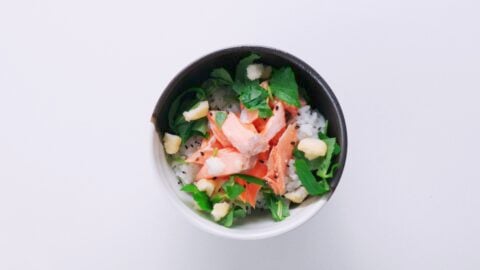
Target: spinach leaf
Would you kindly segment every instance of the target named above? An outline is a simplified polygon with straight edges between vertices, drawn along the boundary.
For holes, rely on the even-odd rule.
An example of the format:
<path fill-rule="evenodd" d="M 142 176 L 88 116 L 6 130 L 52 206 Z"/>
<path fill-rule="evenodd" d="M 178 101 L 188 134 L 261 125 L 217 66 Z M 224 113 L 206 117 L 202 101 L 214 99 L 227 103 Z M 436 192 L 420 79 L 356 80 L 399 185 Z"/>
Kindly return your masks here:
<path fill-rule="evenodd" d="M 212 211 L 212 204 L 206 192 L 198 190 L 198 188 L 193 184 L 188 184 L 183 186 L 181 190 L 192 194 L 193 198 L 201 210 L 208 212 Z"/>
<path fill-rule="evenodd" d="M 327 180 L 323 180 L 318 182 L 313 174 L 310 170 L 309 166 L 305 159 L 300 159 L 296 158 L 294 163 L 295 169 L 300 181 L 310 195 L 322 195 L 330 190 Z"/>
<path fill-rule="evenodd" d="M 217 68 L 212 71 L 210 75 L 212 78 L 217 79 L 221 81 L 225 84 L 229 85 L 233 84 L 233 80 L 231 76 L 228 71 L 224 68 Z"/>
<path fill-rule="evenodd" d="M 230 200 L 235 200 L 240 194 L 244 192 L 245 188 L 237 183 L 235 182 L 233 177 L 229 177 L 231 178 L 226 182 L 222 186 L 227 196 Z"/>
<path fill-rule="evenodd" d="M 270 84 L 269 85 L 273 95 L 290 105 L 292 105 L 296 107 L 300 107 L 298 88 L 293 70 L 289 67 L 286 67 L 273 71 L 272 76 L 270 80 Z"/>
<path fill-rule="evenodd" d="M 287 217 L 289 216 L 289 208 L 284 199 L 271 193 L 264 193 L 264 194 L 266 200 L 266 204 L 272 215 L 272 218 L 276 221 L 281 221 Z"/>
<path fill-rule="evenodd" d="M 249 83 L 242 84 L 241 93 L 239 97 L 240 102 L 248 109 L 252 110 L 255 109 L 259 111 L 259 117 L 264 118 L 270 117 L 274 114 L 268 104 L 268 92 L 263 89 L 258 83 L 258 81 L 253 81 Z"/>
<path fill-rule="evenodd" d="M 260 59 L 260 56 L 252 53 L 248 56 L 240 60 L 238 64 L 237 65 L 235 75 L 235 82 L 238 83 L 249 81 L 247 77 L 247 67 L 251 64 L 256 60 Z"/>
<path fill-rule="evenodd" d="M 253 183 L 262 186 L 262 187 L 265 186 L 265 181 L 261 179 L 250 175 L 242 174 L 233 174 L 232 176 L 240 178 L 244 180 L 249 183 Z"/>
<path fill-rule="evenodd" d="M 216 111 L 215 118 L 215 122 L 218 127 L 221 128 L 227 117 L 227 113 L 223 111 L 218 111 L 217 113 Z"/>

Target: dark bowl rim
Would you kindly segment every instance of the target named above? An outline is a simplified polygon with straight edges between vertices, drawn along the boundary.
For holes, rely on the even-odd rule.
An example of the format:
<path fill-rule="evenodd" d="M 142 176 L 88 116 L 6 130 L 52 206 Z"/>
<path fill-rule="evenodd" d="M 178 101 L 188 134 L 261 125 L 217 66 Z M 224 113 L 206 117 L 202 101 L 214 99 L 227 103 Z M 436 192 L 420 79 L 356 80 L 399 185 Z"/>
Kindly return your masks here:
<path fill-rule="evenodd" d="M 221 57 L 237 51 L 260 53 L 258 54 L 266 53 L 271 54 L 284 59 L 295 64 L 298 68 L 303 70 L 319 84 L 322 91 L 325 91 L 332 104 L 338 121 L 339 121 L 340 135 L 343 139 L 340 143 L 341 151 L 338 159 L 340 164 L 339 168 L 336 170 L 334 178 L 329 181 L 336 181 L 336 185 L 333 186 L 328 198 L 328 201 L 334 193 L 340 182 L 346 163 L 348 148 L 348 141 L 346 123 L 342 109 L 338 100 L 330 87 L 317 71 L 305 62 L 297 57 L 284 51 L 271 47 L 252 45 L 240 45 L 216 50 L 201 57 L 189 64 L 174 76 L 161 93 L 152 114 L 152 119 L 154 119 L 161 105 L 165 103 L 163 100 L 173 92 L 175 86 L 190 73 L 202 65 L 203 62 L 211 58 Z M 155 121 L 151 121 L 153 122 L 158 133 L 159 131 Z"/>

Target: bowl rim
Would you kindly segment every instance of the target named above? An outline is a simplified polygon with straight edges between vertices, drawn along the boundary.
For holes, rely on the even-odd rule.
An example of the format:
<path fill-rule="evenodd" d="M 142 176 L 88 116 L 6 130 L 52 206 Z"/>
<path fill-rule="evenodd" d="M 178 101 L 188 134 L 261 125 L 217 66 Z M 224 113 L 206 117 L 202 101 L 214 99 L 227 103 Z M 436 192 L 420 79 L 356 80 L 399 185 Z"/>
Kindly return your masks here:
<path fill-rule="evenodd" d="M 300 69 L 304 71 L 318 84 L 330 100 L 339 122 L 339 133 L 343 140 L 340 143 L 342 150 L 338 158 L 341 165 L 336 172 L 337 183 L 329 193 L 323 203 L 315 203 L 307 207 L 314 209 L 298 217 L 294 221 L 286 223 L 275 230 L 269 231 L 263 233 L 237 234 L 230 230 L 221 230 L 210 221 L 206 220 L 196 213 L 186 211 L 187 206 L 178 202 L 179 198 L 170 192 L 168 196 L 191 223 L 205 231 L 215 235 L 235 239 L 240 239 L 247 240 L 268 238 L 282 234 L 297 228 L 313 217 L 330 199 L 335 192 L 340 182 L 346 163 L 348 147 L 348 141 L 346 124 L 343 112 L 339 102 L 331 89 L 324 79 L 309 65 L 294 55 L 278 49 L 270 47 L 254 45 L 241 45 L 219 49 L 198 58 L 189 64 L 174 76 L 161 93 L 152 114 L 153 119 L 168 96 L 174 94 L 174 87 L 187 75 L 194 71 L 204 63 L 208 59 L 221 57 L 237 51 L 252 52 L 261 54 L 266 53 L 271 54 L 295 64 Z M 154 136 L 159 137 L 159 131 L 155 121 L 152 121 L 155 127 Z M 154 160 L 158 170 L 159 163 L 158 156 L 155 155 Z M 192 218 L 191 213 L 199 217 Z M 162 171 L 162 176 L 167 177 Z"/>

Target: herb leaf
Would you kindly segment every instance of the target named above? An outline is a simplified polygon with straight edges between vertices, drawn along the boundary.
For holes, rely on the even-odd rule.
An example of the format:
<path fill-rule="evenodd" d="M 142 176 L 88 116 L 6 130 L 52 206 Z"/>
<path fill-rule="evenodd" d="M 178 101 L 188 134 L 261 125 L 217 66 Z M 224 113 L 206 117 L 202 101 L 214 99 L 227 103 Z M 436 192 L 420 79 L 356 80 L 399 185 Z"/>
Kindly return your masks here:
<path fill-rule="evenodd" d="M 234 218 L 244 218 L 246 215 L 246 210 L 243 208 L 238 208 L 233 211 Z"/>
<path fill-rule="evenodd" d="M 258 81 L 253 81 L 248 83 L 239 85 L 235 84 L 234 86 L 241 87 L 238 89 L 242 92 L 239 97 L 240 102 L 248 109 L 252 110 L 255 109 L 259 111 L 259 117 L 264 118 L 270 117 L 274 114 L 268 104 L 268 92 L 263 89 L 258 83 Z"/>
<path fill-rule="evenodd" d="M 250 175 L 242 174 L 233 174 L 232 176 L 240 178 L 244 180 L 249 183 L 253 183 L 262 186 L 262 187 L 265 186 L 265 181 L 261 179 Z"/>
<path fill-rule="evenodd" d="M 218 127 L 221 128 L 227 117 L 227 113 L 223 111 L 218 111 L 217 113 L 216 111 L 215 118 L 215 122 Z"/>
<path fill-rule="evenodd" d="M 233 84 L 233 80 L 231 76 L 228 71 L 224 68 L 217 68 L 212 71 L 210 75 L 212 78 L 220 80 L 226 84 L 229 85 Z"/>
<path fill-rule="evenodd" d="M 202 118 L 194 121 L 192 123 L 191 131 L 196 133 L 204 137 L 207 135 L 208 131 L 208 122 L 206 118 Z"/>
<path fill-rule="evenodd" d="M 289 67 L 286 67 L 273 71 L 270 81 L 269 85 L 273 95 L 290 105 L 292 105 L 296 107 L 300 107 L 298 88 L 293 70 Z"/>
<path fill-rule="evenodd" d="M 335 138 L 327 138 L 325 139 L 321 139 L 326 143 L 327 147 L 327 151 L 326 155 L 322 158 L 322 162 L 320 164 L 318 168 L 317 174 L 319 177 L 326 178 L 330 178 L 328 173 L 335 148 L 339 148 L 338 144 L 336 147 L 336 140 Z"/>
<path fill-rule="evenodd" d="M 232 210 L 230 210 L 228 214 L 219 221 L 221 223 L 226 227 L 231 227 L 233 225 L 234 215 L 234 211 Z"/>
<path fill-rule="evenodd" d="M 223 184 L 223 188 L 227 196 L 230 200 L 235 200 L 240 194 L 244 192 L 245 188 L 241 185 L 235 182 L 233 177 L 229 177 L 231 178 L 226 182 Z"/>
<path fill-rule="evenodd" d="M 193 184 L 188 184 L 183 186 L 181 190 L 192 194 L 193 198 L 201 210 L 209 212 L 212 210 L 212 204 L 206 192 L 198 190 L 198 188 Z"/>
<path fill-rule="evenodd" d="M 287 217 L 289 216 L 289 208 L 284 199 L 279 196 L 269 193 L 264 193 L 264 194 L 266 201 L 267 206 L 272 214 L 272 218 L 276 221 L 281 221 Z"/>
<path fill-rule="evenodd" d="M 296 158 L 294 163 L 295 169 L 300 181 L 310 195 L 321 195 L 328 192 L 330 188 L 327 181 L 325 180 L 318 182 L 313 174 L 310 170 L 309 166 L 305 159 L 300 159 Z"/>
<path fill-rule="evenodd" d="M 253 53 L 248 56 L 240 60 L 238 64 L 237 65 L 235 75 L 235 82 L 244 82 L 249 81 L 246 74 L 247 74 L 247 67 L 251 64 L 256 60 L 260 59 L 260 56 L 256 54 Z"/>
<path fill-rule="evenodd" d="M 187 140 L 196 132 L 204 136 L 206 133 L 206 127 L 201 123 L 196 123 L 196 121 L 188 122 L 184 119 L 183 115 L 183 111 L 189 109 L 194 106 L 200 101 L 206 99 L 205 91 L 201 88 L 192 88 L 185 91 L 175 98 L 170 106 L 168 114 L 168 120 L 169 126 L 173 133 L 177 134 L 181 137 L 183 142 Z"/>

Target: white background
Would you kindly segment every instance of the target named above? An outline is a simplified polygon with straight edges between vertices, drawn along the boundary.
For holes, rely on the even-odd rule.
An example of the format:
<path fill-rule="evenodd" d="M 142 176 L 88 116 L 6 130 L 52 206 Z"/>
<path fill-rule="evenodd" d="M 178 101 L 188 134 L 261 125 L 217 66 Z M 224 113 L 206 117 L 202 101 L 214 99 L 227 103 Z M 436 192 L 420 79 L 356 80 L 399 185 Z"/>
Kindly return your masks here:
<path fill-rule="evenodd" d="M 480 265 L 480 178 L 479 167 L 480 5 L 476 0 L 389 1 L 381 0 L 357 1 L 222 1 L 162 2 L 157 0 L 121 1 L 115 0 L 51 1 L 0 0 L 0 269 L 271 269 L 478 269 Z M 293 232 L 271 239 L 259 241 L 237 241 L 218 238 L 197 229 L 175 210 L 167 197 L 153 164 L 151 113 L 162 90 L 174 75 L 193 60 L 216 49 L 241 44 L 268 45 L 293 53 L 317 69 L 334 90 L 344 110 L 349 134 L 349 153 L 344 175 L 334 197 L 312 220 Z"/>

